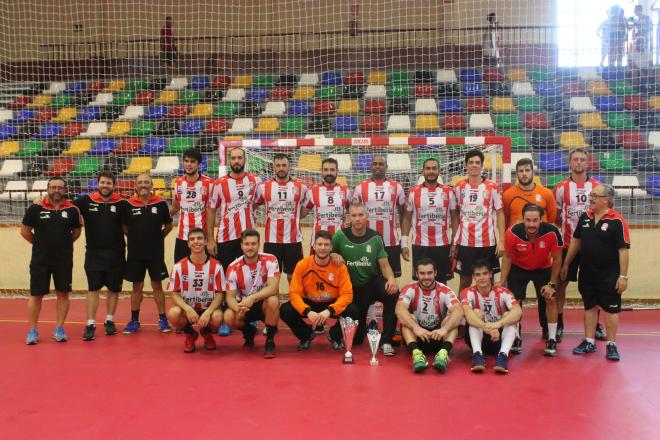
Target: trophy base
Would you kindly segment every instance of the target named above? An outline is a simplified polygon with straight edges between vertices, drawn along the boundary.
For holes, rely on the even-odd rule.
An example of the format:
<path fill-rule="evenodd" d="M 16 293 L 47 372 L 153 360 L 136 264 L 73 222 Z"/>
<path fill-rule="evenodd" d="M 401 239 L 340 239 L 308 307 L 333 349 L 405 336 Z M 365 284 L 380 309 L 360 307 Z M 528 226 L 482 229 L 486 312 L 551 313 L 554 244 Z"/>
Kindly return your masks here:
<path fill-rule="evenodd" d="M 374 359 L 373 358 L 370 362 L 370 365 L 373 366 L 377 366 L 379 365 L 379 361 Z"/>
<path fill-rule="evenodd" d="M 354 360 L 352 354 L 348 353 L 344 356 L 342 363 L 345 364 L 353 364 L 354 362 Z"/>

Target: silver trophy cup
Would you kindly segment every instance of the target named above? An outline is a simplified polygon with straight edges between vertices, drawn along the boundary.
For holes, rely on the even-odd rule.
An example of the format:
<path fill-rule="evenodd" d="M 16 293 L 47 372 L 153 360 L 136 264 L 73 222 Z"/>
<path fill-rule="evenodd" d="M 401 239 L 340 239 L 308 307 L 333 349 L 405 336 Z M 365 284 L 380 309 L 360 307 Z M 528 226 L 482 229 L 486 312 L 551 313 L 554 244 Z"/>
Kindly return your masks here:
<path fill-rule="evenodd" d="M 370 362 L 370 365 L 374 366 L 378 366 L 379 362 L 376 357 L 381 337 L 381 333 L 376 329 L 369 329 L 367 335 L 367 337 L 372 355 Z"/>
<path fill-rule="evenodd" d="M 349 317 L 340 317 L 339 319 L 345 345 L 346 351 L 344 355 L 343 362 L 345 364 L 354 363 L 353 356 L 351 350 L 354 337 L 358 325 L 358 321 L 353 319 Z"/>

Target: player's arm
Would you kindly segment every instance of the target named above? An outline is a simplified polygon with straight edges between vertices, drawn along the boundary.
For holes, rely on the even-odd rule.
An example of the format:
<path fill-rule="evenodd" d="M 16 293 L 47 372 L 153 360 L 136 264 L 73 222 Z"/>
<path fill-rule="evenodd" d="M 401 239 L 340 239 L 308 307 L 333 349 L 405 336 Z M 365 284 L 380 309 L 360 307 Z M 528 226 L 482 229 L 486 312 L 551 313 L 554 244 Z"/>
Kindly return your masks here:
<path fill-rule="evenodd" d="M 74 242 L 80 237 L 82 229 L 82 226 L 78 226 L 80 227 L 73 228 L 72 231 L 72 241 Z"/>
<path fill-rule="evenodd" d="M 289 289 L 289 300 L 291 304 L 298 313 L 305 317 L 312 313 L 310 308 L 304 301 L 304 285 L 302 277 L 302 270 L 304 269 L 302 264 L 298 264 L 294 270 Z"/>
<path fill-rule="evenodd" d="M 206 211 L 206 231 L 208 239 L 207 242 L 207 251 L 212 255 L 217 255 L 217 244 L 214 237 L 215 237 L 214 233 L 217 211 L 217 207 L 211 207 L 211 204 L 207 204 Z"/>
<path fill-rule="evenodd" d="M 194 308 L 193 308 L 185 302 L 178 292 L 172 291 L 171 297 L 174 304 L 182 309 L 186 315 L 187 318 L 190 323 L 196 323 L 200 317 L 197 313 Z"/>
<path fill-rule="evenodd" d="M 401 246 L 401 252 L 403 257 L 406 261 L 410 261 L 410 250 L 408 244 L 411 227 L 412 217 L 412 212 L 408 209 L 404 209 L 401 215 L 401 238 L 400 242 Z"/>
<path fill-rule="evenodd" d="M 505 247 L 501 262 L 501 268 L 499 281 L 498 285 L 507 286 L 508 276 L 510 273 L 512 261 L 512 253 L 514 249 L 513 243 L 514 237 L 510 227 L 505 234 Z"/>
<path fill-rule="evenodd" d="M 551 271 L 550 282 L 541 288 L 541 295 L 548 299 L 555 295 L 559 278 L 562 265 L 562 251 L 560 247 L 559 249 L 551 254 L 552 258 L 552 264 Z"/>
<path fill-rule="evenodd" d="M 171 223 L 168 223 L 163 226 L 162 233 L 163 238 L 164 238 L 172 231 L 173 227 L 173 222 L 169 222 Z"/>
<path fill-rule="evenodd" d="M 618 248 L 619 257 L 620 275 L 616 283 L 616 289 L 619 294 L 622 294 L 627 288 L 628 284 L 628 280 L 627 276 L 628 274 L 629 258 L 629 248 L 625 247 Z"/>
<path fill-rule="evenodd" d="M 233 311 L 233 312 L 238 313 L 239 310 L 237 298 L 238 291 L 235 289 L 230 289 L 226 291 L 226 301 L 227 307 Z"/>
<path fill-rule="evenodd" d="M 338 296 L 334 303 L 328 306 L 328 310 L 331 314 L 327 317 L 334 316 L 338 316 L 345 310 L 347 306 L 353 302 L 353 290 L 348 271 L 345 265 L 341 265 L 339 270 L 337 284 L 338 282 L 339 289 Z"/>
<path fill-rule="evenodd" d="M 450 214 L 451 228 L 452 229 L 450 242 L 451 246 L 451 251 L 450 258 L 453 258 L 455 253 L 456 248 L 455 239 L 458 232 L 459 226 L 459 211 L 457 207 L 456 209 L 450 210 Z"/>
<path fill-rule="evenodd" d="M 486 324 L 484 321 L 479 318 L 470 304 L 463 304 L 462 307 L 465 318 L 469 326 L 473 327 L 478 328 L 484 329 Z"/>
<path fill-rule="evenodd" d="M 240 305 L 244 305 L 250 308 L 254 303 L 265 299 L 271 296 L 278 294 L 280 277 L 279 275 L 271 277 L 268 277 L 265 285 L 257 292 L 245 297 L 240 303 Z"/>
<path fill-rule="evenodd" d="M 379 258 L 378 261 L 381 273 L 385 279 L 386 283 L 385 287 L 388 294 L 395 294 L 398 290 L 398 288 L 394 274 L 387 258 Z"/>
<path fill-rule="evenodd" d="M 441 329 L 444 329 L 446 333 L 450 331 L 459 326 L 464 316 L 463 308 L 461 307 L 460 303 L 456 303 L 449 308 L 448 317 Z"/>
<path fill-rule="evenodd" d="M 497 253 L 498 257 L 502 255 L 504 251 L 504 245 L 506 226 L 506 222 L 504 212 L 505 211 L 501 208 L 496 211 L 496 218 L 498 233 L 497 249 Z"/>
<path fill-rule="evenodd" d="M 206 327 L 209 323 L 214 312 L 220 308 L 222 300 L 222 291 L 217 291 L 213 300 L 209 305 L 209 306 L 199 318 L 198 321 L 199 326 L 202 328 Z"/>
<path fill-rule="evenodd" d="M 180 209 L 180 203 L 176 197 L 174 197 L 169 208 L 169 215 L 173 217 Z"/>
<path fill-rule="evenodd" d="M 32 226 L 30 226 L 23 224 L 21 227 L 20 233 L 23 238 L 32 245 L 34 236 L 32 229 Z"/>
<path fill-rule="evenodd" d="M 509 325 L 519 322 L 522 316 L 522 309 L 520 305 L 516 303 L 511 308 L 508 313 L 503 316 L 500 320 L 492 324 L 495 328 L 502 328 Z"/>
<path fill-rule="evenodd" d="M 431 337 L 431 332 L 430 332 L 419 325 L 412 315 L 409 310 L 409 305 L 404 302 L 400 300 L 397 303 L 395 310 L 395 313 L 400 323 L 405 327 L 411 330 L 415 335 L 418 338 L 425 342 L 429 341 Z"/>

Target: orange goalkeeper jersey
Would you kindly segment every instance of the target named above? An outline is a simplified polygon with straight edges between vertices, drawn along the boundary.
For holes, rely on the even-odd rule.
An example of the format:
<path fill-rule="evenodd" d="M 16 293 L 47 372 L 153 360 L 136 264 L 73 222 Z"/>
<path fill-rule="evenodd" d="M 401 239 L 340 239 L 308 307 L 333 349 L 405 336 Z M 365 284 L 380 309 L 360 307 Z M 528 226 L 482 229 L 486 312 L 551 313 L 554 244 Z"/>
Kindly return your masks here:
<path fill-rule="evenodd" d="M 327 308 L 335 315 L 339 315 L 353 300 L 352 284 L 346 266 L 334 264 L 332 260 L 325 266 L 316 265 L 313 254 L 297 263 L 293 273 L 289 291 L 289 299 L 293 307 L 302 315 L 306 315 L 310 309 L 305 300 L 314 302 L 329 303 Z"/>
<path fill-rule="evenodd" d="M 552 191 L 542 185 L 536 184 L 533 189 L 529 191 L 523 190 L 517 185 L 512 186 L 503 193 L 502 200 L 503 208 L 506 220 L 506 229 L 514 224 L 522 220 L 522 209 L 526 203 L 532 203 L 545 209 L 545 216 L 541 219 L 550 223 L 556 223 L 557 217 L 557 211 L 556 202 Z"/>

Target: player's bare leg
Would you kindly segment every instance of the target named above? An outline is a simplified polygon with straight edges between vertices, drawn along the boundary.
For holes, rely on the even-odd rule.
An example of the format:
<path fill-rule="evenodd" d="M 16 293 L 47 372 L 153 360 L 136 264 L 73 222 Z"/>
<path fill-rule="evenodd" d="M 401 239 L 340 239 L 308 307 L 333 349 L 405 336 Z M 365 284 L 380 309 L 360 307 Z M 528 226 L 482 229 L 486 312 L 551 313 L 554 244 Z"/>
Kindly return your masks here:
<path fill-rule="evenodd" d="M 172 328 L 169 326 L 165 312 L 165 299 L 162 286 L 162 280 L 154 281 L 152 279 L 151 284 L 153 292 L 153 297 L 157 307 L 159 318 L 158 324 L 159 326 L 159 330 L 163 333 L 168 333 L 172 331 Z"/>
<path fill-rule="evenodd" d="M 69 310 L 70 301 L 68 292 L 62 292 L 56 291 L 57 300 L 56 301 L 56 327 L 62 327 L 64 323 Z"/>
<path fill-rule="evenodd" d="M 31 328 L 37 328 L 39 318 L 42 304 L 43 296 L 30 296 L 28 302 L 28 320 L 30 324 Z"/>

